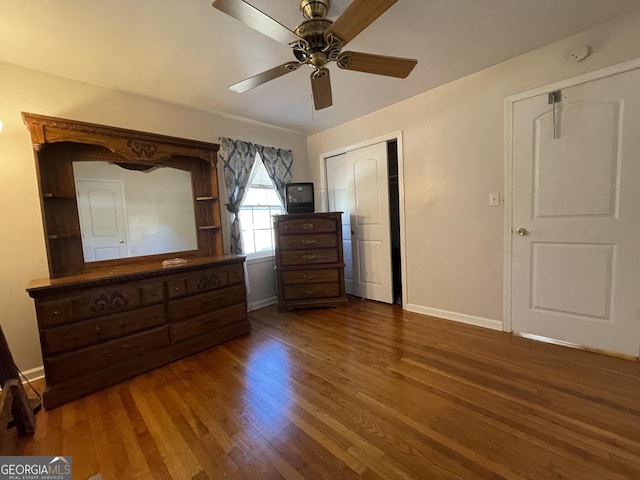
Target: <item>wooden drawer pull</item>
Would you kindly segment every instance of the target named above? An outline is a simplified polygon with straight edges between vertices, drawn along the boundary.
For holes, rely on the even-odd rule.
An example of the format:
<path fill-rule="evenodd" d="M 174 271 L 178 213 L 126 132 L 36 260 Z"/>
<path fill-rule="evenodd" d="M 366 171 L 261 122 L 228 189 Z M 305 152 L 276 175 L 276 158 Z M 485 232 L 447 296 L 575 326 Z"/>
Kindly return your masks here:
<path fill-rule="evenodd" d="M 96 328 L 96 332 L 99 338 L 104 338 L 104 332 L 102 327 L 100 326 L 102 325 L 97 325 Z"/>
<path fill-rule="evenodd" d="M 319 275 L 313 274 L 304 274 L 303 277 L 304 279 L 313 280 L 319 278 Z"/>
<path fill-rule="evenodd" d="M 313 245 L 317 242 L 316 241 L 315 239 L 312 239 L 308 240 L 301 240 L 301 243 L 304 245 Z"/>
<path fill-rule="evenodd" d="M 303 255 L 303 259 L 308 260 L 313 260 L 317 259 L 317 256 L 315 255 Z"/>
<path fill-rule="evenodd" d="M 303 229 L 308 230 L 315 228 L 313 223 L 304 223 L 302 226 Z"/>
<path fill-rule="evenodd" d="M 202 304 L 207 305 L 211 305 L 217 303 L 220 299 L 219 297 L 215 297 L 215 298 L 208 300 L 202 300 Z"/>
<path fill-rule="evenodd" d="M 318 293 L 318 291 L 314 289 L 312 290 L 305 290 L 304 292 L 305 294 L 310 296 L 317 295 Z"/>

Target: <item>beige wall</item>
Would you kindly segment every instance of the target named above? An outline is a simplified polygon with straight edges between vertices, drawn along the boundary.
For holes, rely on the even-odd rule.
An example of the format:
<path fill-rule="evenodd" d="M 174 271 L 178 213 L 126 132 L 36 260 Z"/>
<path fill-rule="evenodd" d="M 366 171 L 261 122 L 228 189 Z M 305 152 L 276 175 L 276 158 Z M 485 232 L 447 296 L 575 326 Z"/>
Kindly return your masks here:
<path fill-rule="evenodd" d="M 2 223 L 0 273 L 0 322 L 17 364 L 22 371 L 40 367 L 42 363 L 33 304 L 24 290 L 31 279 L 44 277 L 48 274 L 34 162 L 29 136 L 21 118 L 22 111 L 66 118 L 212 142 L 217 142 L 219 135 L 248 140 L 261 144 L 293 150 L 294 163 L 293 174 L 296 179 L 308 179 L 305 137 L 301 134 L 183 107 L 63 79 L 0 62 L 0 120 L 5 124 L 0 136 L 0 199 Z M 251 283 L 273 282 L 272 273 L 264 278 L 253 279 Z"/>
<path fill-rule="evenodd" d="M 640 10 L 633 14 L 493 67 L 343 125 L 307 138 L 310 168 L 316 182 L 320 182 L 321 154 L 399 131 L 403 132 L 404 166 L 404 201 L 406 230 L 407 308 L 418 312 L 438 314 L 449 318 L 499 326 L 503 316 L 503 208 L 488 207 L 488 193 L 504 191 L 504 101 L 508 96 L 640 56 Z M 567 61 L 570 51 L 587 44 L 592 48 L 592 55 L 579 64 Z"/>

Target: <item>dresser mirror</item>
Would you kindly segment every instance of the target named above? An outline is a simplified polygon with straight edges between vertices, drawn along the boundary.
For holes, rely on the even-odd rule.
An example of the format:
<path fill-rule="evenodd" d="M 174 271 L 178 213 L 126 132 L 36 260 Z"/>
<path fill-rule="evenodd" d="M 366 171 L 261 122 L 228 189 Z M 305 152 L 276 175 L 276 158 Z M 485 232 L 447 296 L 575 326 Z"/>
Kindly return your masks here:
<path fill-rule="evenodd" d="M 89 262 L 197 250 L 197 230 L 195 218 L 191 172 L 166 166 L 131 164 L 102 161 L 73 161 L 73 169 L 84 261 Z"/>
<path fill-rule="evenodd" d="M 23 113 L 23 118 L 30 131 L 35 154 L 50 277 L 55 278 L 120 267 L 129 267 L 146 262 L 160 263 L 166 259 L 177 257 L 188 259 L 223 255 L 216 165 L 218 145 L 209 143 L 33 114 Z"/>

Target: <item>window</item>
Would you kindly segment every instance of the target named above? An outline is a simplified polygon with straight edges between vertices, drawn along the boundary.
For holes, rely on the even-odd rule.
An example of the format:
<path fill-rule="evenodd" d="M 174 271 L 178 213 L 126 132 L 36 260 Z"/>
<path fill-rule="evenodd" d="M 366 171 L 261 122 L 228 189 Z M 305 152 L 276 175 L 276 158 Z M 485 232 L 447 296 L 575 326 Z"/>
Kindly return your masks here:
<path fill-rule="evenodd" d="M 249 255 L 272 254 L 274 250 L 273 242 L 272 215 L 281 214 L 284 210 L 273 184 L 258 154 L 254 163 L 247 193 L 239 212 L 242 231 L 243 253 Z"/>

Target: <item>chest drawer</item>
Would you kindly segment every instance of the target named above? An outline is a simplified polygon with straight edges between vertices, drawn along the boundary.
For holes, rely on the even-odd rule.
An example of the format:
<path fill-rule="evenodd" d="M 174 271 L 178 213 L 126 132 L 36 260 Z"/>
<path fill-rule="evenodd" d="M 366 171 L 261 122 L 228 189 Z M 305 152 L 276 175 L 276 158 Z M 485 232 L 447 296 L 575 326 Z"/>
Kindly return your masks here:
<path fill-rule="evenodd" d="M 298 250 L 324 248 L 335 248 L 337 245 L 337 238 L 335 234 L 319 234 L 317 235 L 287 235 L 279 238 L 279 247 L 283 250 Z"/>
<path fill-rule="evenodd" d="M 45 362 L 47 382 L 57 383 L 71 377 L 93 374 L 112 365 L 136 359 L 146 353 L 165 347 L 169 345 L 169 335 L 167 326 L 125 337 L 98 345 L 82 349 L 66 354 L 50 357 Z"/>
<path fill-rule="evenodd" d="M 209 333 L 221 327 L 245 319 L 247 315 L 245 304 L 242 303 L 203 315 L 188 319 L 171 325 L 171 338 L 174 343 L 192 337 Z"/>
<path fill-rule="evenodd" d="M 284 297 L 285 300 L 319 299 L 337 297 L 341 295 L 339 283 L 332 284 L 328 283 L 324 284 L 292 285 L 285 285 L 283 289 Z"/>
<path fill-rule="evenodd" d="M 282 265 L 284 266 L 301 265 L 308 265 L 330 263 L 334 263 L 338 262 L 338 251 L 335 249 L 327 249 L 286 251 L 282 251 L 280 256 Z"/>
<path fill-rule="evenodd" d="M 337 269 L 317 269 L 313 270 L 295 270 L 283 271 L 281 274 L 282 282 L 286 285 L 291 285 L 315 283 L 336 283 L 340 280 L 341 270 Z"/>
<path fill-rule="evenodd" d="M 107 341 L 162 324 L 166 321 L 164 305 L 155 305 L 139 309 L 134 312 L 126 312 L 83 321 L 55 328 L 41 330 L 41 337 L 44 353 L 55 354 L 76 348 L 88 346 Z"/>
<path fill-rule="evenodd" d="M 338 227 L 336 220 L 333 218 L 310 217 L 312 218 L 284 218 L 279 220 L 278 233 L 282 235 L 295 234 L 304 234 L 325 233 L 336 232 Z"/>
<path fill-rule="evenodd" d="M 168 316 L 170 321 L 177 321 L 208 313 L 220 308 L 222 308 L 239 303 L 245 304 L 245 292 L 244 285 L 240 285 L 179 299 L 175 300 L 169 303 L 168 308 Z"/>

